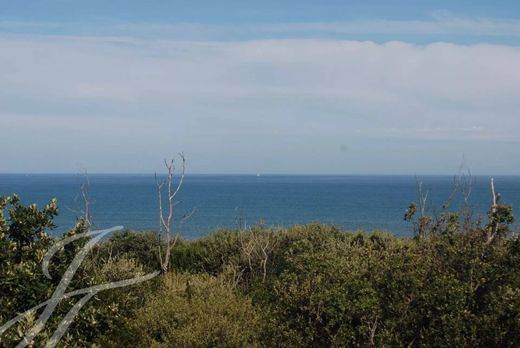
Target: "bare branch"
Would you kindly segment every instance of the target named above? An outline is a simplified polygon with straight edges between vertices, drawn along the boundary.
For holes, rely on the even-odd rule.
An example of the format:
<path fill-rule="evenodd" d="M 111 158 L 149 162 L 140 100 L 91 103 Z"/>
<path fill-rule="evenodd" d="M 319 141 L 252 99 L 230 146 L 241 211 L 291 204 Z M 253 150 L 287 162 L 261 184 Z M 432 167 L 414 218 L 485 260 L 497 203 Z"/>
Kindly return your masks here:
<path fill-rule="evenodd" d="M 165 243 L 165 250 L 163 251 L 159 245 L 159 257 L 162 271 L 167 273 L 169 266 L 169 261 L 172 248 L 175 246 L 179 238 L 179 234 L 175 233 L 172 241 L 172 236 L 174 225 L 174 217 L 175 197 L 180 190 L 183 184 L 185 173 L 185 157 L 181 152 L 179 156 L 181 160 L 182 164 L 179 183 L 177 185 L 174 190 L 174 185 L 175 167 L 173 158 L 169 161 L 165 159 L 164 164 L 167 170 L 166 180 L 159 182 L 156 173 L 155 178 L 158 197 L 159 211 L 159 233 L 164 237 Z M 162 197 L 163 193 L 163 189 L 166 185 L 167 201 L 167 215 L 165 216 L 163 205 L 165 204 Z M 193 213 L 194 211 L 188 216 L 183 217 L 180 221 L 181 223 L 188 219 Z"/>
<path fill-rule="evenodd" d="M 375 347 L 375 336 L 377 328 L 378 322 L 378 318 L 376 317 L 373 324 L 369 323 L 368 325 L 370 332 L 370 342 L 371 346 Z"/>
<path fill-rule="evenodd" d="M 423 183 L 416 177 L 416 183 L 419 201 L 420 216 L 416 225 L 417 233 L 419 237 L 424 237 L 426 233 L 429 226 L 430 221 L 430 217 L 426 215 L 426 210 L 429 191 L 423 192 Z"/>
<path fill-rule="evenodd" d="M 193 208 L 191 211 L 183 216 L 180 221 L 179 224 L 183 224 L 192 217 L 197 210 L 196 208 Z"/>
<path fill-rule="evenodd" d="M 498 205 L 498 200 L 500 196 L 500 195 L 495 192 L 494 178 L 492 176 L 490 182 L 492 199 L 491 216 L 491 225 L 489 231 L 488 229 L 488 234 L 486 244 L 490 244 L 496 236 L 498 232 L 498 222 L 494 220 L 495 218 L 494 216 L 497 211 Z"/>
<path fill-rule="evenodd" d="M 497 203 L 497 196 L 495 192 L 494 179 L 495 178 L 491 177 L 491 184 L 492 202 L 492 211 L 494 212 L 496 211 Z"/>
<path fill-rule="evenodd" d="M 423 182 L 421 181 L 416 177 L 416 181 L 417 189 L 419 197 L 419 203 L 421 215 L 421 217 L 424 217 L 425 215 L 427 200 L 428 199 L 429 191 L 426 191 L 426 193 L 423 192 Z"/>
<path fill-rule="evenodd" d="M 90 182 L 88 174 L 86 169 L 83 170 L 84 181 L 80 187 L 83 203 L 83 209 L 82 213 L 83 217 L 82 217 L 85 230 L 88 231 L 92 228 L 92 218 L 90 208 L 90 204 L 91 202 L 89 190 L 90 188 Z"/>
<path fill-rule="evenodd" d="M 185 164 L 186 162 L 185 157 L 183 153 L 180 153 L 178 154 L 181 159 L 182 163 L 180 180 L 178 185 L 174 193 L 173 192 L 173 197 L 175 197 L 179 191 L 182 186 L 184 180 L 185 174 Z"/>

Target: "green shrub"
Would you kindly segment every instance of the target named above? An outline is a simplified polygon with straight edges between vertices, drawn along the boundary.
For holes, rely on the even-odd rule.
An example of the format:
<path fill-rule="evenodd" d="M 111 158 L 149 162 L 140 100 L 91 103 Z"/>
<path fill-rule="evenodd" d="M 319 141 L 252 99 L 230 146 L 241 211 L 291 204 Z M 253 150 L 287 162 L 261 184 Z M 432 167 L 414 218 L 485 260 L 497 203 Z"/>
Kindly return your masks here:
<path fill-rule="evenodd" d="M 102 291 L 87 302 L 69 328 L 61 343 L 65 346 L 88 346 L 94 343 L 102 347 L 115 346 L 112 338 L 129 336 L 126 325 L 128 318 L 134 316 L 136 311 L 142 308 L 147 298 L 159 284 L 160 280 L 156 278 L 140 284 Z M 91 273 L 92 282 L 96 284 L 104 284 L 145 275 L 144 267 L 135 260 L 124 257 L 110 259 L 102 264 L 96 272 Z M 78 301 L 79 297 L 72 301 Z"/>
<path fill-rule="evenodd" d="M 9 197 L 0 197 L 0 323 L 2 324 L 13 317 L 18 313 L 22 312 L 48 298 L 52 293 L 55 283 L 44 276 L 41 270 L 41 262 L 45 254 L 52 243 L 52 239 L 46 234 L 47 230 L 54 227 L 53 219 L 58 213 L 56 199 L 51 200 L 43 209 L 39 209 L 35 204 L 24 206 L 17 194 Z M 11 328 L 0 339 L 0 346 L 10 347 L 23 336 L 23 328 L 29 326 L 30 320 L 15 328 Z"/>
<path fill-rule="evenodd" d="M 156 270 L 160 269 L 159 254 L 159 247 L 163 247 L 161 240 L 161 236 L 156 232 L 151 231 L 141 232 L 126 230 L 121 232 L 116 232 L 106 241 L 101 243 L 97 249 L 98 257 L 105 259 L 112 257 L 123 257 L 129 259 L 134 259 L 140 264 L 145 267 L 147 271 Z"/>
<path fill-rule="evenodd" d="M 136 314 L 134 319 L 129 324 L 136 340 L 131 345 L 141 347 L 253 347 L 257 345 L 259 317 L 251 303 L 248 299 L 236 293 L 222 278 L 205 275 L 192 275 L 171 273 L 164 277 L 162 286 L 145 304 Z"/>
<path fill-rule="evenodd" d="M 277 275 L 272 277 L 263 294 L 256 293 L 256 304 L 268 308 L 272 320 L 267 323 L 265 339 L 268 345 L 288 346 L 356 346 L 368 341 L 372 327 L 381 316 L 380 300 L 379 295 L 371 280 L 372 274 L 372 258 L 381 256 L 385 249 L 380 246 L 384 237 L 369 237 L 362 235 L 342 234 L 334 228 L 313 226 L 295 228 L 288 233 L 291 242 L 286 244 L 279 257 Z"/>

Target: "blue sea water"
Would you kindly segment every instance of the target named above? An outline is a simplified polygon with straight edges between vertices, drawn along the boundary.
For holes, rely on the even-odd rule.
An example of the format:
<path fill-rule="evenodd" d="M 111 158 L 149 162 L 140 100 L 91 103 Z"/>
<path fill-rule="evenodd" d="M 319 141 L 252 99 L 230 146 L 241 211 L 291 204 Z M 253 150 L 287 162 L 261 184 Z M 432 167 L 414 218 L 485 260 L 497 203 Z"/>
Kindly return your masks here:
<path fill-rule="evenodd" d="M 273 175 L 259 176 L 231 175 L 188 175 L 177 199 L 176 214 L 178 219 L 194 210 L 193 215 L 177 228 L 186 239 L 193 239 L 203 236 L 218 228 L 225 227 L 237 227 L 240 220 L 249 226 L 260 223 L 275 226 L 288 226 L 294 224 L 316 222 L 338 225 L 351 230 L 386 230 L 400 236 L 407 236 L 412 234 L 410 225 L 403 221 L 403 214 L 409 203 L 418 199 L 416 180 L 414 176 L 291 176 Z M 89 175 L 92 214 L 95 227 L 100 228 L 122 225 L 129 229 L 143 230 L 158 229 L 158 203 L 154 175 Z M 0 174 L 0 195 L 19 194 L 24 203 L 35 203 L 42 207 L 53 197 L 57 197 L 60 213 L 55 220 L 58 226 L 53 233 L 60 234 L 73 226 L 82 209 L 81 184 L 86 181 L 82 175 L 54 174 Z M 428 192 L 428 206 L 431 213 L 438 212 L 443 203 L 450 197 L 454 184 L 452 176 L 424 176 L 419 178 L 423 183 L 423 190 Z M 475 214 L 485 216 L 490 203 L 489 177 L 478 176 L 473 178 L 473 183 L 470 204 Z M 495 184 L 504 202 L 512 204 L 514 208 L 520 208 L 520 177 L 516 176 L 495 177 Z M 451 205 L 455 210 L 460 204 L 459 198 Z"/>

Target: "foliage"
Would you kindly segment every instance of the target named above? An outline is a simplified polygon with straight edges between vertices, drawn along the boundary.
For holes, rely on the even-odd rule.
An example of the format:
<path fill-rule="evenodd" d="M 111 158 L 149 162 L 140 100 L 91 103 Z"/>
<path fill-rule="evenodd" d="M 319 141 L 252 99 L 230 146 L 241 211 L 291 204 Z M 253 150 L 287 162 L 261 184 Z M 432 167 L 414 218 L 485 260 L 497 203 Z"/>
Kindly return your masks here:
<path fill-rule="evenodd" d="M 143 232 L 138 232 L 126 230 L 121 232 L 115 232 L 110 238 L 109 242 L 103 243 L 95 249 L 95 253 L 97 253 L 99 258 L 104 259 L 119 258 L 123 257 L 129 259 L 133 259 L 138 263 L 146 268 L 147 271 L 156 270 L 160 267 L 158 252 L 159 254 L 159 247 L 164 247 L 160 235 L 156 232 L 151 231 Z"/>
<path fill-rule="evenodd" d="M 54 227 L 53 218 L 58 212 L 55 198 L 41 210 L 34 204 L 25 207 L 16 194 L 9 197 L 0 197 L 0 294 L 0 320 L 2 324 L 16 314 L 39 303 L 40 299 L 49 297 L 53 288 L 53 283 L 41 274 L 41 261 L 51 243 L 51 239 L 47 236 L 46 229 Z M 16 332 L 9 337 L 1 337 L 0 342 L 3 345 L 21 335 Z"/>
<path fill-rule="evenodd" d="M 102 347 L 122 345 L 114 345 L 113 337 L 123 337 L 128 334 L 125 325 L 128 318 L 134 315 L 135 311 L 143 306 L 146 298 L 143 294 L 150 293 L 157 283 L 152 280 L 144 283 L 127 287 L 102 291 L 91 299 L 81 310 L 77 317 L 67 331 L 66 337 L 63 338 L 61 344 L 65 346 L 89 346 L 93 344 Z M 99 269 L 89 266 L 91 282 L 95 284 L 105 284 L 110 282 L 133 278 L 145 274 L 144 267 L 135 260 L 124 257 L 112 258 L 102 263 Z M 76 298 L 68 304 L 67 309 L 80 298 Z M 54 316 L 61 316 L 57 312 Z"/>
<path fill-rule="evenodd" d="M 64 272 L 80 248 L 86 243 L 86 239 L 81 239 L 68 244 L 54 255 L 49 270 L 52 280 L 45 277 L 41 269 L 43 256 L 56 239 L 48 236 L 47 230 L 54 227 L 53 218 L 58 212 L 55 198 L 41 210 L 35 205 L 24 206 L 16 195 L 0 198 L 0 246 L 1 250 L 0 269 L 0 319 L 1 325 L 16 315 L 50 298 Z M 135 288 L 103 292 L 93 298 L 82 310 L 62 341 L 67 346 L 86 346 L 98 340 L 109 331 L 119 326 L 131 310 L 142 305 L 143 296 Z M 74 276 L 70 288 L 78 289 L 115 280 L 131 278 L 143 272 L 143 267 L 137 260 L 119 257 L 131 249 L 135 256 L 138 251 L 135 244 L 130 248 L 122 248 L 112 257 L 104 259 L 98 249 L 97 255 L 91 254 L 83 263 Z M 61 319 L 79 298 L 61 301 L 43 332 L 38 335 L 35 344 L 40 345 L 49 338 Z M 27 330 L 35 321 L 39 313 L 35 313 L 19 324 L 8 330 L 0 339 L 0 347 L 11 347 L 21 340 Z M 75 227 L 63 237 L 69 237 L 85 231 L 86 225 L 83 220 L 79 220 Z M 116 238 L 114 244 L 119 248 L 120 239 Z"/>
<path fill-rule="evenodd" d="M 142 308 L 136 314 L 136 318 L 130 321 L 130 325 L 134 332 L 136 340 L 132 345 L 140 347 L 237 347 L 256 346 L 258 341 L 258 331 L 259 317 L 249 299 L 236 293 L 222 278 L 205 275 L 194 275 L 170 273 L 165 277 L 162 286 L 156 294 L 152 295 Z"/>

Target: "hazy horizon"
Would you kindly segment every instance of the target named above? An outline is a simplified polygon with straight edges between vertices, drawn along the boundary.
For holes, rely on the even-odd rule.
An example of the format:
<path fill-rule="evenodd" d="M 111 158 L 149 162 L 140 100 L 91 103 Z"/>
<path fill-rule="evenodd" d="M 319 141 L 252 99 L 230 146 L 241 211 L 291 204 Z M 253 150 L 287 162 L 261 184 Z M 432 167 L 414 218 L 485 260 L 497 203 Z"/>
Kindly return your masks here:
<path fill-rule="evenodd" d="M 419 178 L 424 177 L 458 177 L 462 175 L 468 176 L 467 172 L 461 173 L 457 172 L 451 173 L 440 173 L 436 174 L 424 173 L 250 173 L 246 172 L 240 173 L 233 173 L 217 172 L 211 173 L 185 173 L 185 176 L 295 176 L 324 177 L 331 176 L 339 177 L 343 176 L 347 177 L 350 176 L 363 177 L 378 176 L 415 177 Z M 160 176 L 166 175 L 164 171 L 160 171 L 158 172 L 88 172 L 86 176 L 100 176 L 104 175 L 109 176 L 153 176 L 156 174 Z M 81 177 L 86 175 L 82 172 L 0 172 L 0 175 L 59 175 L 76 176 Z M 471 173 L 471 177 L 520 177 L 520 174 L 510 174 L 478 173 Z M 177 171 L 176 176 L 180 175 Z"/>

